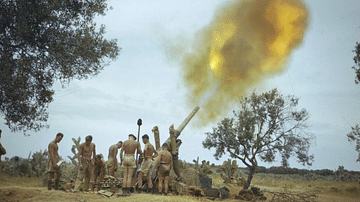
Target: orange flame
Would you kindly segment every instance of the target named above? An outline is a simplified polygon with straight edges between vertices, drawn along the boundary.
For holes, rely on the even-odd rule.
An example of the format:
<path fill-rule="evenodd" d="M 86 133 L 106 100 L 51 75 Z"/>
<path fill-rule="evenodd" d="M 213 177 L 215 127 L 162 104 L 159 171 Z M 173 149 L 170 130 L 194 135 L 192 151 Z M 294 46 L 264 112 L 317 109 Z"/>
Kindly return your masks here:
<path fill-rule="evenodd" d="M 220 116 L 225 114 L 236 99 L 245 94 L 247 89 L 252 86 L 259 83 L 267 77 L 282 72 L 285 64 L 293 50 L 297 48 L 301 43 L 308 25 L 308 11 L 302 0 L 245 0 L 227 4 L 221 8 L 212 23 L 200 31 L 196 43 L 196 50 L 192 53 L 187 54 L 183 59 L 184 75 L 185 84 L 187 85 L 190 92 L 189 101 L 192 105 L 197 105 L 200 101 L 193 98 L 195 97 L 200 99 L 206 95 L 209 91 L 213 91 L 211 97 L 204 103 L 203 110 L 199 112 L 203 126 Z M 214 83 L 218 85 L 218 88 L 214 88 Z"/>

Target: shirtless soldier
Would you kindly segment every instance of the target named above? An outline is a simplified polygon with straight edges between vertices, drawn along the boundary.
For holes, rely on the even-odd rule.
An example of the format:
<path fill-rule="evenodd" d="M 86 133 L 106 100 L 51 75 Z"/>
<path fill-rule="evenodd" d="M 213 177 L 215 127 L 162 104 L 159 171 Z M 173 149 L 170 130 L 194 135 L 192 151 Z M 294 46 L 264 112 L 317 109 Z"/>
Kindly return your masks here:
<path fill-rule="evenodd" d="M 144 159 L 141 165 L 141 167 L 138 178 L 138 193 L 141 193 L 142 189 L 142 183 L 144 174 L 148 175 L 147 176 L 148 192 L 151 193 L 152 193 L 152 188 L 153 186 L 151 178 L 153 167 L 153 159 L 157 157 L 158 155 L 157 151 L 155 149 L 151 143 L 149 141 L 149 136 L 146 134 L 142 136 L 143 144 L 144 142 L 145 146 L 143 154 L 143 159 Z"/>
<path fill-rule="evenodd" d="M 135 141 L 136 137 L 132 134 L 129 135 L 129 140 L 128 140 L 124 142 L 120 152 L 120 158 L 121 164 L 123 168 L 123 176 L 124 176 L 122 188 L 124 197 L 125 196 L 130 196 L 130 188 L 132 185 L 131 180 L 132 182 L 132 178 L 133 172 L 135 167 L 136 168 L 135 156 L 135 152 L 137 149 L 137 153 L 141 155 L 141 147 L 139 142 Z M 125 153 L 123 157 L 123 152 Z"/>
<path fill-rule="evenodd" d="M 95 158 L 95 162 L 93 166 L 92 181 L 91 190 L 94 191 L 95 186 L 97 189 L 98 192 L 101 188 L 100 182 L 102 181 L 106 173 L 106 168 L 104 160 L 102 160 L 102 156 L 100 155 L 96 155 Z"/>
<path fill-rule="evenodd" d="M 92 169 L 92 165 L 94 165 L 95 159 L 94 159 L 96 154 L 95 151 L 95 145 L 92 141 L 92 136 L 90 135 L 85 138 L 86 141 L 80 145 L 79 149 L 78 158 L 79 158 L 78 173 L 75 185 L 75 192 L 78 192 L 81 184 L 85 177 L 84 187 L 83 185 L 83 191 L 88 191 L 89 189 L 89 185 L 91 174 Z M 93 160 L 91 158 L 92 156 Z"/>
<path fill-rule="evenodd" d="M 54 177 L 55 172 L 56 174 L 56 176 L 54 188 L 56 190 L 58 190 L 59 182 L 61 176 L 61 172 L 60 168 L 57 164 L 57 163 L 60 159 L 59 155 L 58 154 L 58 147 L 57 143 L 58 143 L 62 140 L 64 135 L 61 133 L 57 133 L 55 140 L 49 143 L 48 148 L 49 153 L 48 170 L 48 190 L 50 190 L 52 189 L 52 185 L 51 184 Z"/>
<path fill-rule="evenodd" d="M 120 141 L 116 144 L 112 145 L 109 149 L 109 153 L 108 157 L 107 166 L 109 171 L 109 175 L 115 177 L 115 171 L 117 171 L 118 165 L 117 157 L 118 149 L 122 147 L 122 141 Z"/>
<path fill-rule="evenodd" d="M 1 173 L 2 167 L 1 156 L 6 154 L 6 150 L 5 149 L 1 144 L 0 142 L 0 175 Z M 2 131 L 0 129 L 0 138 L 1 140 L 1 135 Z"/>
<path fill-rule="evenodd" d="M 168 146 L 165 142 L 162 146 L 162 150 L 159 154 L 159 159 L 156 166 L 156 171 L 158 175 L 159 183 L 159 194 L 163 193 L 162 192 L 163 186 L 163 181 L 164 183 L 164 194 L 167 195 L 168 189 L 169 173 L 173 166 L 172 154 L 168 151 Z"/>

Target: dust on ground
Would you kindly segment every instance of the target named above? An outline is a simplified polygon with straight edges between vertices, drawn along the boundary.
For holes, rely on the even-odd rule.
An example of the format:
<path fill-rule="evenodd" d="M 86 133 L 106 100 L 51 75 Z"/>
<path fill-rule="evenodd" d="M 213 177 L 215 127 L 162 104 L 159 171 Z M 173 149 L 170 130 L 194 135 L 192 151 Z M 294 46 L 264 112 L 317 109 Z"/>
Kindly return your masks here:
<path fill-rule="evenodd" d="M 143 193 L 141 194 L 132 194 L 132 196 L 121 196 L 109 199 L 95 193 L 87 193 L 89 194 L 82 193 L 78 194 L 65 192 L 65 191 L 49 190 L 37 182 L 41 179 L 33 178 L 20 178 L 8 179 L 1 178 L 0 185 L 0 202 L 5 201 L 71 201 L 75 202 L 96 201 L 141 201 L 152 202 L 175 201 L 184 202 L 213 201 L 202 197 L 173 195 L 169 196 L 153 195 Z M 360 185 L 356 186 L 353 184 L 342 184 L 342 186 L 322 186 L 303 188 L 285 189 L 280 187 L 258 186 L 261 190 L 274 191 L 281 192 L 285 191 L 293 193 L 297 193 L 309 191 L 314 192 L 318 195 L 315 201 L 322 202 L 340 202 L 345 201 L 352 202 L 356 202 L 360 201 Z M 235 195 L 243 188 L 238 186 L 229 186 L 230 194 L 230 198 L 221 201 L 236 202 L 243 201 L 235 198 Z M 271 194 L 265 191 L 266 201 L 271 201 Z"/>

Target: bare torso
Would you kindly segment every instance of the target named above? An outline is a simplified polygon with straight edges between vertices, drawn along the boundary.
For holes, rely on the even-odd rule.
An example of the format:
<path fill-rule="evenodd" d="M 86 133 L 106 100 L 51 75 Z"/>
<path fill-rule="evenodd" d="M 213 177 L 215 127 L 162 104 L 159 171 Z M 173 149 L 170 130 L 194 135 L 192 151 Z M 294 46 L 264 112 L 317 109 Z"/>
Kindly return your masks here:
<path fill-rule="evenodd" d="M 148 142 L 148 143 L 145 144 L 145 146 L 143 156 L 145 160 L 150 159 L 148 158 L 153 158 L 153 154 L 157 154 L 157 153 L 155 149 L 152 144 Z"/>
<path fill-rule="evenodd" d="M 58 153 L 58 146 L 56 142 L 55 141 L 55 140 L 51 142 L 50 143 L 48 147 L 50 160 L 55 162 L 58 161 L 59 156 Z"/>
<path fill-rule="evenodd" d="M 96 155 L 95 154 L 95 145 L 94 143 L 90 143 L 90 145 L 86 145 L 86 143 L 84 143 L 80 145 L 79 157 L 81 157 L 81 159 L 86 160 L 91 160 L 92 154 Z"/>

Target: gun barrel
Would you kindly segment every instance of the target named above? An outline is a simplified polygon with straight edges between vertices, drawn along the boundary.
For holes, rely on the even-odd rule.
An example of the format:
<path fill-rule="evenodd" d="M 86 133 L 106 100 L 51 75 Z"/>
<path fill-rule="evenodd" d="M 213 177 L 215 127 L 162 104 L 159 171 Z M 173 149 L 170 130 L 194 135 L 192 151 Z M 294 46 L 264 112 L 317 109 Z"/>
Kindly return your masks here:
<path fill-rule="evenodd" d="M 194 116 L 196 114 L 200 107 L 198 106 L 196 106 L 193 110 L 186 118 L 178 127 L 176 130 L 175 134 L 175 138 L 177 138 L 186 126 Z"/>
<path fill-rule="evenodd" d="M 196 114 L 200 107 L 198 106 L 196 106 L 193 110 L 179 126 L 175 131 L 175 139 L 177 139 L 180 135 L 180 134 L 186 126 L 194 116 Z M 170 145 L 170 141 L 171 141 L 169 137 L 164 143 L 168 144 L 169 145 Z"/>

